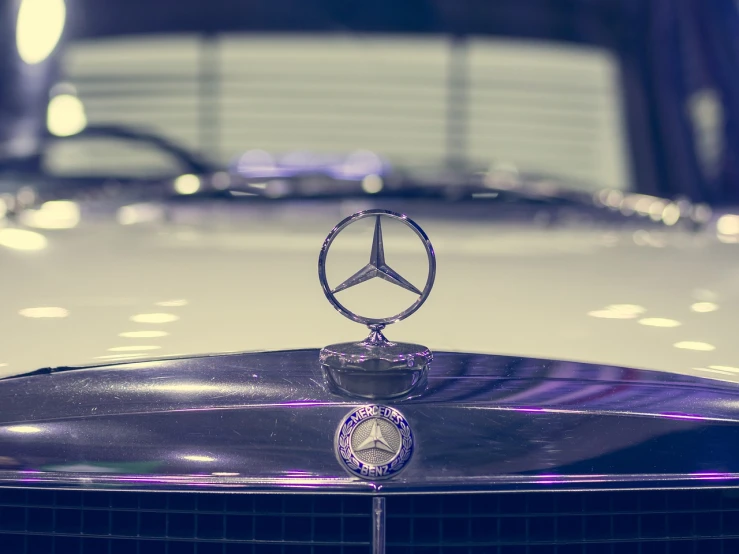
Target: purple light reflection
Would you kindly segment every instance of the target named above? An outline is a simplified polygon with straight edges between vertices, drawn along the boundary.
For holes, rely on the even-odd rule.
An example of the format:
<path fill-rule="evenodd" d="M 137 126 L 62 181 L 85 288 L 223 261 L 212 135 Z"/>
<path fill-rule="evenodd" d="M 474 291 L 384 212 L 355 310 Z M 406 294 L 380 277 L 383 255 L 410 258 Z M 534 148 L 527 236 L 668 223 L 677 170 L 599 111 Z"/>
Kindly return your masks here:
<path fill-rule="evenodd" d="M 389 169 L 389 163 L 374 152 L 367 150 L 358 150 L 346 156 L 334 154 L 324 154 L 307 151 L 298 151 L 288 152 L 277 158 L 265 150 L 255 149 L 246 152 L 239 157 L 232 166 L 237 173 L 248 178 L 266 178 L 289 177 L 304 174 L 323 174 L 337 179 L 354 180 L 360 180 L 371 174 L 384 175 Z"/>
<path fill-rule="evenodd" d="M 289 406 L 293 407 L 298 406 L 326 406 L 332 404 L 328 402 L 312 401 L 295 401 L 293 402 L 287 402 L 279 404 L 282 406 Z"/>
<path fill-rule="evenodd" d="M 701 416 L 692 414 L 674 413 L 662 413 L 658 416 L 674 419 L 686 420 L 690 420 L 707 421 L 708 418 Z"/>
<path fill-rule="evenodd" d="M 721 472 L 698 472 L 690 474 L 692 478 L 703 480 L 720 480 L 731 479 L 736 478 L 736 474 Z"/>

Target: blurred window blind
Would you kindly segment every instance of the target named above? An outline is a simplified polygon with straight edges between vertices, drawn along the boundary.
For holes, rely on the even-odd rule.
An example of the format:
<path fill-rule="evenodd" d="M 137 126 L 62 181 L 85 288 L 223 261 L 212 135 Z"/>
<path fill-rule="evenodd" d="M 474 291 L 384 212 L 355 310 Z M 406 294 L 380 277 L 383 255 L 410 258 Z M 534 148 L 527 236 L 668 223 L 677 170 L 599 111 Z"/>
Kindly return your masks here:
<path fill-rule="evenodd" d="M 596 49 L 537 42 L 472 39 L 460 42 L 442 38 L 406 38 L 395 36 L 214 35 L 210 36 L 129 37 L 70 43 L 64 59 L 65 78 L 77 88 L 91 124 L 124 124 L 157 132 L 225 164 L 246 150 L 256 148 L 277 152 L 302 149 L 331 153 L 367 148 L 386 155 L 396 164 L 411 166 L 436 166 L 455 163 L 470 163 L 484 168 L 493 163 L 514 164 L 518 169 L 577 179 L 585 187 L 630 188 L 616 64 L 608 54 Z M 117 163 L 137 164 L 135 157 Z"/>
<path fill-rule="evenodd" d="M 617 65 L 608 52 L 590 48 L 570 47 L 549 43 L 477 40 L 470 43 L 468 59 L 469 75 L 469 138 L 467 155 L 472 159 L 492 159 L 499 163 L 510 163 L 521 169 L 564 176 L 605 187 L 630 188 L 627 166 Z"/>

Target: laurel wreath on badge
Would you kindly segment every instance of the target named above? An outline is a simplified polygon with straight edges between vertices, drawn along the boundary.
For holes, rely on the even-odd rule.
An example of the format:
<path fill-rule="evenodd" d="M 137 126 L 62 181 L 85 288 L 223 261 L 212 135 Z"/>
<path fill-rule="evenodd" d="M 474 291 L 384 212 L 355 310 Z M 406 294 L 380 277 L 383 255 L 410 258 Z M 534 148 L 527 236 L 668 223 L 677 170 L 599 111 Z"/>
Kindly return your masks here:
<path fill-rule="evenodd" d="M 401 449 L 395 459 L 390 462 L 390 471 L 394 471 L 398 466 L 403 467 L 410 457 L 412 453 L 413 440 L 411 431 L 409 425 L 401 425 L 399 429 L 401 436 L 402 444 Z"/>
<path fill-rule="evenodd" d="M 359 470 L 361 466 L 359 462 L 351 451 L 350 447 L 351 431 L 353 427 L 351 420 L 346 422 L 339 433 L 338 444 L 338 450 L 345 464 L 352 470 Z"/>

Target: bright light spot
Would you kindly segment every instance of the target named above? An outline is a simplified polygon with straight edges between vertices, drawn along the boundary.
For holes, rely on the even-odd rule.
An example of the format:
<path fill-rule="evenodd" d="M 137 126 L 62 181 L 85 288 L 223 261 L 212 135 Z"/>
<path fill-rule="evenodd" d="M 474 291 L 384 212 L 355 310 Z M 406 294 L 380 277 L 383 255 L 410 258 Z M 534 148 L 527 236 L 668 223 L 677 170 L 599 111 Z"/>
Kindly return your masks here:
<path fill-rule="evenodd" d="M 87 126 L 87 120 L 84 107 L 79 98 L 70 94 L 61 94 L 52 98 L 48 104 L 47 113 L 47 127 L 50 133 L 57 136 L 64 137 L 74 135 L 82 131 Z"/>
<path fill-rule="evenodd" d="M 0 229 L 0 246 L 4 246 L 15 250 L 28 251 L 36 251 L 46 249 L 48 242 L 45 236 L 33 231 L 10 228 Z"/>
<path fill-rule="evenodd" d="M 158 384 L 151 387 L 158 391 L 177 392 L 202 392 L 222 390 L 222 387 L 217 386 L 205 383 L 171 383 L 166 384 Z"/>
<path fill-rule="evenodd" d="M 179 307 L 188 305 L 188 300 L 184 299 L 175 299 L 171 300 L 156 302 L 155 305 L 165 307 Z"/>
<path fill-rule="evenodd" d="M 29 308 L 21 309 L 18 313 L 22 316 L 30 318 L 65 318 L 69 316 L 69 311 L 60 307 L 37 307 L 33 308 Z"/>
<path fill-rule="evenodd" d="M 29 434 L 33 434 L 42 432 L 42 429 L 40 427 L 27 425 L 19 425 L 15 426 L 5 427 L 6 430 L 14 433 Z"/>
<path fill-rule="evenodd" d="M 633 319 L 637 317 L 637 314 L 625 313 L 608 310 L 596 310 L 589 312 L 586 314 L 592 317 L 608 319 Z"/>
<path fill-rule="evenodd" d="M 71 201 L 50 201 L 45 203 L 37 210 L 29 209 L 20 213 L 20 221 L 27 226 L 44 229 L 68 229 L 76 227 L 80 221 L 80 209 L 78 203 Z"/>
<path fill-rule="evenodd" d="M 704 367 L 695 367 L 694 370 L 724 375 L 731 375 L 733 372 L 726 371 L 718 369 L 712 369 Z M 712 366 L 715 367 L 720 367 L 718 366 Z"/>
<path fill-rule="evenodd" d="M 718 371 L 730 373 L 739 373 L 739 367 L 730 366 L 716 365 L 710 365 L 709 368 Z"/>
<path fill-rule="evenodd" d="M 690 309 L 695 312 L 700 313 L 706 313 L 716 311 L 718 308 L 718 304 L 711 302 L 698 302 L 691 305 Z"/>
<path fill-rule="evenodd" d="M 156 350 L 161 348 L 161 346 L 155 345 L 138 345 L 134 346 L 124 346 L 114 347 L 108 348 L 108 351 L 115 352 L 120 352 L 143 351 Z"/>
<path fill-rule="evenodd" d="M 64 28 L 66 16 L 66 7 L 63 0 L 23 0 L 19 9 L 16 27 L 16 43 L 19 56 L 26 64 L 36 64 L 42 62 L 53 52 L 61 37 Z"/>
<path fill-rule="evenodd" d="M 169 333 L 165 331 L 132 331 L 130 332 L 121 332 L 118 336 L 125 338 L 156 338 L 163 337 L 169 335 Z"/>
<path fill-rule="evenodd" d="M 174 184 L 174 190 L 178 193 L 184 195 L 196 194 L 200 189 L 201 185 L 201 181 L 199 177 L 193 174 L 183 174 L 175 179 Z"/>
<path fill-rule="evenodd" d="M 183 455 L 182 458 L 186 460 L 198 462 L 212 462 L 216 461 L 216 458 L 210 457 L 210 456 L 198 455 Z"/>
<path fill-rule="evenodd" d="M 217 476 L 236 476 L 240 475 L 240 473 L 230 472 L 214 472 L 210 475 Z"/>
<path fill-rule="evenodd" d="M 361 184 L 363 191 L 369 194 L 373 194 L 377 193 L 381 191 L 384 185 L 382 178 L 376 174 L 371 174 L 364 177 Z"/>
<path fill-rule="evenodd" d="M 146 313 L 144 314 L 138 314 L 131 316 L 130 320 L 134 322 L 141 323 L 165 323 L 177 321 L 179 317 L 173 314 L 163 313 Z"/>
<path fill-rule="evenodd" d="M 660 200 L 656 200 L 650 204 L 648 210 L 650 218 L 651 219 L 656 222 L 661 220 L 663 212 L 665 208 L 666 203 Z"/>
<path fill-rule="evenodd" d="M 675 203 L 671 203 L 666 206 L 662 212 L 661 218 L 664 224 L 671 226 L 677 223 L 680 217 L 680 207 Z"/>
<path fill-rule="evenodd" d="M 697 341 L 683 341 L 675 343 L 673 346 L 676 348 L 699 351 L 711 351 L 715 350 L 715 346 L 708 343 Z"/>
<path fill-rule="evenodd" d="M 660 327 L 668 328 L 677 327 L 682 324 L 678 321 L 673 319 L 661 318 L 644 318 L 638 321 L 639 324 L 647 326 Z"/>
<path fill-rule="evenodd" d="M 633 194 L 629 194 L 624 197 L 619 206 L 619 209 L 622 214 L 628 216 L 632 215 L 635 211 L 635 207 L 639 199 L 639 195 Z"/>
<path fill-rule="evenodd" d="M 631 304 L 613 304 L 605 307 L 605 309 L 588 312 L 588 316 L 608 319 L 633 319 L 647 310 L 643 306 Z"/>
<path fill-rule="evenodd" d="M 735 235 L 739 234 L 739 215 L 728 214 L 720 217 L 717 222 L 717 232 L 724 235 Z"/>
<path fill-rule="evenodd" d="M 10 364 L 6 363 L 0 363 L 0 367 L 6 367 Z"/>
<path fill-rule="evenodd" d="M 739 243 L 739 235 L 731 235 L 717 234 L 717 237 L 720 242 L 726 244 L 735 244 Z"/>
<path fill-rule="evenodd" d="M 141 203 L 124 206 L 119 209 L 117 213 L 117 220 L 122 225 L 131 225 L 139 223 L 152 222 L 156 221 L 162 218 L 163 210 L 157 205 L 146 203 Z"/>
<path fill-rule="evenodd" d="M 98 356 L 94 359 L 109 360 L 122 360 L 126 359 L 144 357 L 144 354 L 118 354 L 114 355 L 110 355 Z"/>
<path fill-rule="evenodd" d="M 639 196 L 634 205 L 634 208 L 637 213 L 641 215 L 649 215 L 652 207 L 652 204 L 655 199 L 654 197 L 643 195 L 644 196 Z"/>
<path fill-rule="evenodd" d="M 262 190 L 266 189 L 267 187 L 267 183 L 265 182 L 253 182 L 255 183 L 250 183 L 249 187 L 256 188 Z"/>

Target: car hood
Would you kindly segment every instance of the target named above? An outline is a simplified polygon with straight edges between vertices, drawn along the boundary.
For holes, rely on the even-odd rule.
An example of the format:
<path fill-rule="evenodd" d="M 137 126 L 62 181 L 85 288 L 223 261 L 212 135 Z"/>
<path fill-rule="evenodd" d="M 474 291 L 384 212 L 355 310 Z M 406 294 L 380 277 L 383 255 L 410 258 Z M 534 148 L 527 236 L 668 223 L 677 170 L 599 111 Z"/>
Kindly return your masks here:
<path fill-rule="evenodd" d="M 278 207 L 266 203 L 256 207 L 211 204 L 108 206 L 82 205 L 82 221 L 72 229 L 57 230 L 0 229 L 0 262 L 3 268 L 0 369 L 4 377 L 48 367 L 102 364 L 119 361 L 220 352 L 311 348 L 363 338 L 366 330 L 340 316 L 325 299 L 317 278 L 317 254 L 327 233 L 343 216 L 366 206 L 347 202 Z M 386 330 L 389 339 L 421 343 L 435 350 L 505 354 L 643 368 L 732 380 L 739 369 L 739 345 L 735 337 L 735 315 L 739 306 L 739 267 L 735 245 L 722 243 L 707 234 L 675 229 L 605 226 L 592 218 L 548 225 L 551 213 L 530 212 L 517 217 L 451 217 L 419 205 L 405 210 L 428 234 L 437 252 L 438 272 L 434 291 L 417 315 Z M 371 240 L 369 231 L 337 247 L 336 274 L 349 276 L 366 262 Z M 414 237 L 398 241 L 388 252 L 389 263 L 415 261 Z M 386 300 L 386 289 L 378 289 L 379 304 Z"/>
<path fill-rule="evenodd" d="M 402 413 L 413 433 L 414 452 L 405 470 L 390 479 L 367 481 L 344 471 L 337 457 L 337 433 L 350 413 L 368 402 L 334 393 L 327 384 L 315 349 L 137 362 L 85 369 L 45 372 L 0 381 L 0 486 L 66 486 L 90 488 L 275 490 L 383 492 L 485 491 L 528 488 L 538 490 L 614 487 L 671 487 L 733 485 L 739 478 L 739 388 L 734 384 L 664 373 L 590 364 L 487 355 L 436 352 L 427 384 L 404 398 L 384 402 Z"/>

